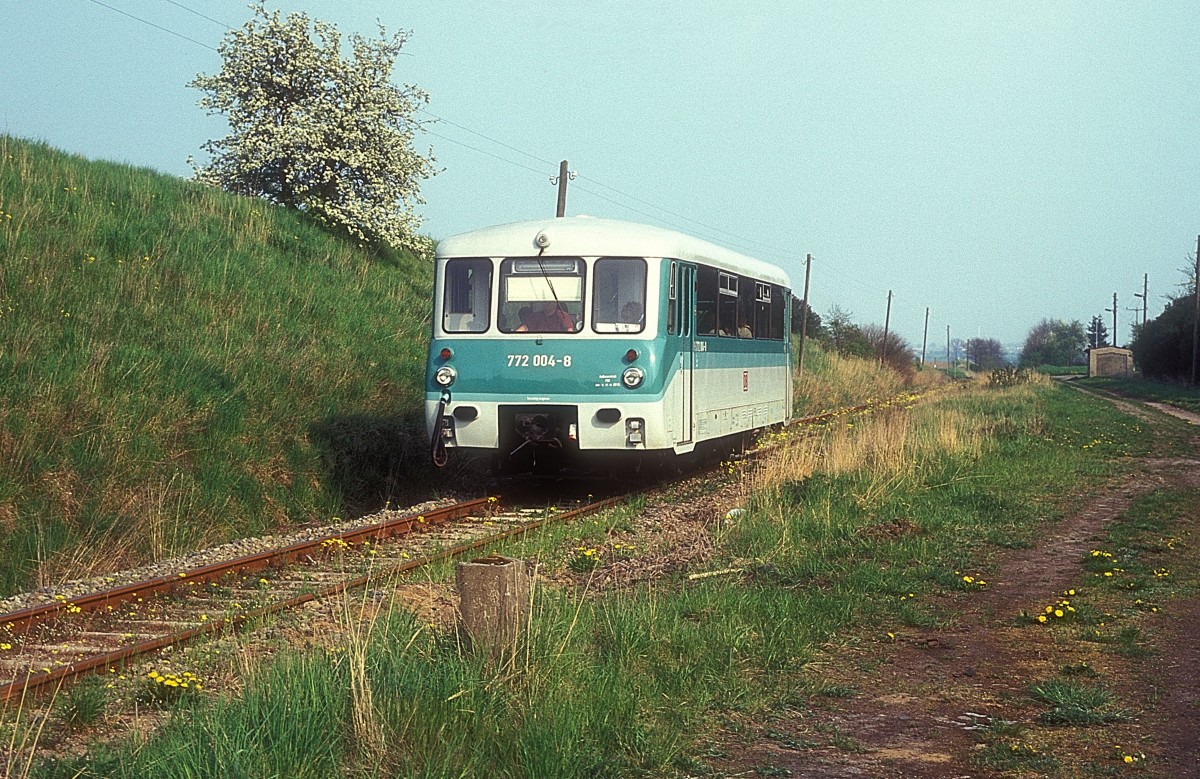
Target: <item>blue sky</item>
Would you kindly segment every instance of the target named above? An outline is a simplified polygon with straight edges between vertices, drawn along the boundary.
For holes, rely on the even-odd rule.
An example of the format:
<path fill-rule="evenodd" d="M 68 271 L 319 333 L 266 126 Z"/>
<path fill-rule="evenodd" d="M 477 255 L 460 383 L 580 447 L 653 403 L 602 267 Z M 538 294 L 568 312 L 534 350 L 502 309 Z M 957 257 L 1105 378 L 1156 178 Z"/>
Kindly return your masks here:
<path fill-rule="evenodd" d="M 490 224 L 553 215 L 556 192 L 549 180 L 562 158 L 579 174 L 569 189 L 567 211 L 653 223 L 680 229 L 776 263 L 801 287 L 804 255 L 813 253 L 812 306 L 824 315 L 836 304 L 861 323 L 883 323 L 888 290 L 893 290 L 891 327 L 919 350 L 928 306 L 930 358 L 944 354 L 946 326 L 954 337 L 991 337 L 1017 345 L 1042 317 L 1111 321 L 1112 294 L 1117 292 L 1119 341 L 1126 342 L 1144 273 L 1149 275 L 1151 318 L 1183 280 L 1200 228 L 1200 9 L 1186 2 L 646 2 L 620 0 L 583 4 L 479 2 L 397 3 L 378 0 L 310 0 L 267 4 L 270 9 L 301 10 L 350 32 L 376 33 L 376 22 L 413 33 L 395 69 L 396 81 L 415 83 L 431 93 L 430 125 L 419 146 L 432 147 L 443 173 L 424 184 L 424 231 L 436 238 Z M 197 74 L 220 70 L 216 47 L 224 31 L 251 17 L 246 3 L 225 0 L 0 0 L 0 131 L 92 157 L 131 163 L 186 177 L 203 141 L 225 134 L 223 121 L 195 107 L 200 94 L 185 85 Z"/>

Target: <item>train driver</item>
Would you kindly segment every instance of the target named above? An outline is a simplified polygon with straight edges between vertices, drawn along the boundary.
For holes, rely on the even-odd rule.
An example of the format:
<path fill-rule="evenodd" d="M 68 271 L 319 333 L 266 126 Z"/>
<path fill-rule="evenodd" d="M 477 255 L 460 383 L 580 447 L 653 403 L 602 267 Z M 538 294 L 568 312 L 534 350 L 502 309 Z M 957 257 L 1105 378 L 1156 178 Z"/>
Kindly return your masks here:
<path fill-rule="evenodd" d="M 539 303 L 526 317 L 522 317 L 521 324 L 516 328 L 516 332 L 575 332 L 575 324 L 568 312 L 564 310 L 558 302 L 553 300 L 547 300 Z"/>

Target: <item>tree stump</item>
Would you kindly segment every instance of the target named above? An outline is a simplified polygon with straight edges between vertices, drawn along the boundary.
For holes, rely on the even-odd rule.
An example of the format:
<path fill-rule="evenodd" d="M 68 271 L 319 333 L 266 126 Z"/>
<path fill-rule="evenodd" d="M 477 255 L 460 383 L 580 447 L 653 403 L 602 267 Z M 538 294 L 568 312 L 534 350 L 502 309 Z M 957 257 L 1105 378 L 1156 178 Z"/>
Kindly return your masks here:
<path fill-rule="evenodd" d="M 520 634 L 528 619 L 530 602 L 531 582 L 526 562 L 497 555 L 469 561 L 456 565 L 456 585 L 459 593 L 462 627 L 473 651 L 482 652 L 493 658 L 498 658 L 507 653 L 514 654 Z"/>

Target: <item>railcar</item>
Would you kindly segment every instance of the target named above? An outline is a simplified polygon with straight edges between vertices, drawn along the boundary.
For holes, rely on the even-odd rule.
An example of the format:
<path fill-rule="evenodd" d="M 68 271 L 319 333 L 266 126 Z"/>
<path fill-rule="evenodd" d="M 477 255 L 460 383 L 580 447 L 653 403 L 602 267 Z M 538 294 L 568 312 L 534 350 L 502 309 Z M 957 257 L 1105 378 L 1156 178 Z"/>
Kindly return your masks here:
<path fill-rule="evenodd" d="M 425 411 L 433 461 L 442 466 L 451 451 L 489 456 L 496 470 L 554 470 L 566 466 L 639 464 L 648 459 L 674 459 L 735 436 L 787 421 L 791 413 L 790 283 L 778 267 L 675 231 L 616 220 L 568 217 L 488 227 L 445 239 L 437 247 L 431 345 L 427 365 Z"/>

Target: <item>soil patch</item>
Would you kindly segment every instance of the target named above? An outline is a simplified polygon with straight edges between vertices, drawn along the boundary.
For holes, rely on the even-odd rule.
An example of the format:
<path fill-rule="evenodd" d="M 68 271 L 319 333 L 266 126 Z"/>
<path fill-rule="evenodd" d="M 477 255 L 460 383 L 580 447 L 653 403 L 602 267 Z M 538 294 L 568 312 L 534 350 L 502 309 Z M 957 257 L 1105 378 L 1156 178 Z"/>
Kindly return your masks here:
<path fill-rule="evenodd" d="M 854 691 L 845 697 L 818 697 L 808 709 L 787 711 L 754 729 L 751 740 L 734 739 L 717 750 L 730 756 L 711 761 L 719 776 L 801 776 L 816 779 L 856 777 L 927 779 L 1015 776 L 1095 776 L 1129 768 L 1128 754 L 1145 775 L 1186 779 L 1200 776 L 1200 682 L 1194 670 L 1200 662 L 1200 597 L 1171 601 L 1167 613 L 1139 622 L 1140 637 L 1127 656 L 1098 642 L 1084 641 L 1060 627 L 1048 630 L 1029 619 L 1076 587 L 1081 595 L 1096 574 L 1085 570 L 1082 562 L 1090 550 L 1101 546 L 1107 528 L 1138 496 L 1162 487 L 1200 489 L 1200 459 L 1147 459 L 1128 477 L 1057 525 L 1037 548 L 1012 550 L 1001 555 L 986 588 L 943 598 L 939 610 L 956 615 L 953 626 L 926 631 L 896 630 L 883 626 L 846 638 L 828 650 L 821 678 L 833 689 Z M 1123 720 L 1089 728 L 1047 725 L 1042 718 L 1049 707 L 1031 696 L 1031 684 L 1062 677 L 1065 668 L 1102 680 L 1122 708 Z M 1173 535 L 1195 538 L 1200 520 L 1195 510 L 1175 526 Z"/>

